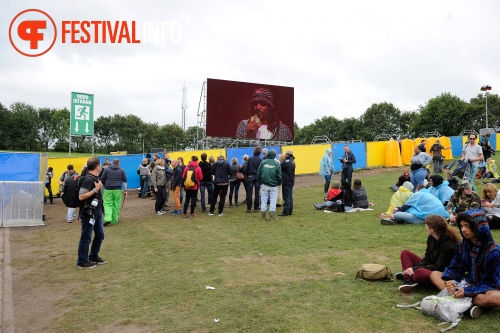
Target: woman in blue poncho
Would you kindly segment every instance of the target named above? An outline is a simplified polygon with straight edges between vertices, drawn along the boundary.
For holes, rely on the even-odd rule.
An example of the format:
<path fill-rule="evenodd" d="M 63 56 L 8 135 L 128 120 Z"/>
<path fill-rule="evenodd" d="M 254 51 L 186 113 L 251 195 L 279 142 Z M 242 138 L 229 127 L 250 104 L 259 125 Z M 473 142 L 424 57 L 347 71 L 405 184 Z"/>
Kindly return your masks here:
<path fill-rule="evenodd" d="M 324 190 L 324 196 L 326 197 L 329 187 L 330 182 L 334 172 L 334 168 L 333 159 L 332 149 L 328 148 L 320 163 L 320 167 L 319 174 L 322 175 L 325 181 Z"/>
<path fill-rule="evenodd" d="M 384 225 L 407 224 L 423 224 L 425 219 L 429 215 L 438 215 L 448 219 L 449 214 L 439 199 L 433 195 L 426 189 L 422 189 L 411 196 L 402 207 L 401 207 L 394 213 L 392 218 L 383 218 L 380 222 Z"/>

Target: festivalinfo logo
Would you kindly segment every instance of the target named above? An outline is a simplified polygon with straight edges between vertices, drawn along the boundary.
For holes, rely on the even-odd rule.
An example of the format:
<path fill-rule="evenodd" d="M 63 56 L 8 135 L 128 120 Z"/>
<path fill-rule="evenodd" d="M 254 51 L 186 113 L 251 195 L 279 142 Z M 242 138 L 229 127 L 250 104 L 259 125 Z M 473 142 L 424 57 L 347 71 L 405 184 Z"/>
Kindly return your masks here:
<path fill-rule="evenodd" d="M 36 57 L 46 54 L 54 45 L 59 36 L 61 44 L 161 44 L 169 42 L 174 44 L 181 43 L 181 24 L 176 21 L 145 21 L 138 23 L 134 21 L 126 21 L 86 20 L 82 21 L 70 20 L 64 20 L 60 22 L 59 27 L 50 15 L 40 9 L 27 9 L 17 14 L 12 20 L 9 27 L 9 39 L 14 49 L 21 54 L 28 57 Z M 137 30 L 142 27 L 142 36 L 140 39 Z"/>

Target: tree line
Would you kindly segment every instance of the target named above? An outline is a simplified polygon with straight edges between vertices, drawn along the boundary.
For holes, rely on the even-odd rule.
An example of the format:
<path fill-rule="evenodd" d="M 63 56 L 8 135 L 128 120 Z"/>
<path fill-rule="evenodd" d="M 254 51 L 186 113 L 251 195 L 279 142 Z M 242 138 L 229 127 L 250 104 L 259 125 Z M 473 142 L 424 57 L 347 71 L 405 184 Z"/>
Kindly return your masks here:
<path fill-rule="evenodd" d="M 437 132 L 444 136 L 457 136 L 464 130 L 478 130 L 485 127 L 486 119 L 486 99 L 484 95 L 479 94 L 467 102 L 447 92 L 431 99 L 414 111 L 401 111 L 391 103 L 385 102 L 372 104 L 359 118 L 338 119 L 333 116 L 325 116 L 301 128 L 295 123 L 294 128 L 295 133 L 294 144 L 310 144 L 316 136 L 326 136 L 332 141 L 372 141 L 382 134 L 390 135 L 393 139 L 418 137 L 428 132 Z M 198 141 L 201 137 L 202 130 L 193 125 L 185 131 L 177 124 L 160 125 L 156 123 L 145 123 L 138 116 L 116 114 L 112 116 L 100 116 L 94 122 L 94 151 L 107 154 L 112 151 L 126 151 L 131 154 L 140 153 L 154 147 L 159 147 L 174 151 L 196 149 Z M 14 102 L 7 108 L 0 103 L 0 150 L 25 151 L 68 151 L 70 143 L 68 139 L 70 113 L 68 109 L 37 108 L 22 102 Z M 498 94 L 488 94 L 488 123 L 490 128 L 500 124 L 500 100 Z M 90 152 L 92 148 L 92 138 L 87 136 L 73 136 L 71 142 L 73 152 Z M 210 143 L 207 148 L 222 148 L 216 143 Z M 343 111 L 333 113 L 346 113 Z"/>

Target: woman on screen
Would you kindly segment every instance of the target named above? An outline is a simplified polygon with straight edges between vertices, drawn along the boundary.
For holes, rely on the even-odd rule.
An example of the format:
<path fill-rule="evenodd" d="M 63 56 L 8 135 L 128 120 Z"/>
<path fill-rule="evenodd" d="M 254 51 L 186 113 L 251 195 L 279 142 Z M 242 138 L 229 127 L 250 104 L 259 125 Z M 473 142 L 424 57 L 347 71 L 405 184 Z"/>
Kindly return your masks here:
<path fill-rule="evenodd" d="M 275 111 L 273 95 L 267 88 L 258 88 L 254 91 L 250 105 L 251 118 L 243 120 L 238 124 L 236 136 L 238 138 L 252 138 L 283 141 L 292 141 L 292 135 L 290 129 L 278 119 Z"/>

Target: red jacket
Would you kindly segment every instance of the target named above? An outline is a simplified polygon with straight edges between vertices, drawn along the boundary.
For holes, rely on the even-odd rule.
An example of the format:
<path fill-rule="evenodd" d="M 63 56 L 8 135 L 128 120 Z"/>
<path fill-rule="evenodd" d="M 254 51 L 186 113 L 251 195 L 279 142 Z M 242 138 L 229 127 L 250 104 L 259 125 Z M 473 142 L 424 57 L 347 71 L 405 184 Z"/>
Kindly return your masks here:
<path fill-rule="evenodd" d="M 338 195 L 341 191 L 341 189 L 339 188 L 334 188 L 332 187 L 328 192 L 326 197 L 326 201 L 330 201 L 330 200 Z"/>
<path fill-rule="evenodd" d="M 190 161 L 186 167 L 185 166 L 182 176 L 183 180 L 184 179 L 186 175 L 189 168 L 194 168 L 194 171 L 197 182 L 198 181 L 196 185 L 192 188 L 185 188 L 188 190 L 196 190 L 199 188 L 199 184 L 202 179 L 203 179 L 203 175 L 202 171 L 197 162 L 193 161 Z"/>

